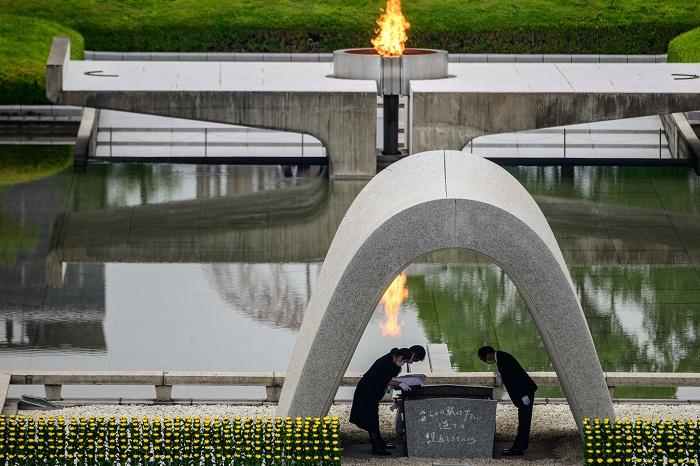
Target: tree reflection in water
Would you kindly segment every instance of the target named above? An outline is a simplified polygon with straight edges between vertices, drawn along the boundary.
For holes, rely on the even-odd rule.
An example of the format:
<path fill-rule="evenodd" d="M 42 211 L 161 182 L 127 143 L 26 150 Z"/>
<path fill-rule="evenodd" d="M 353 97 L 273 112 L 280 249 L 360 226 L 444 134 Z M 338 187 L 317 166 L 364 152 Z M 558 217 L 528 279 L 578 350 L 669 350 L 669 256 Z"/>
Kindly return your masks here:
<path fill-rule="evenodd" d="M 268 323 L 275 327 L 298 331 L 302 321 L 306 305 L 310 296 L 312 283 L 316 278 L 320 264 L 315 263 L 297 264 L 272 263 L 268 264 L 256 264 L 240 263 L 238 264 L 208 264 L 204 266 L 207 279 L 223 300 L 231 305 L 233 309 L 244 314 L 254 321 Z"/>

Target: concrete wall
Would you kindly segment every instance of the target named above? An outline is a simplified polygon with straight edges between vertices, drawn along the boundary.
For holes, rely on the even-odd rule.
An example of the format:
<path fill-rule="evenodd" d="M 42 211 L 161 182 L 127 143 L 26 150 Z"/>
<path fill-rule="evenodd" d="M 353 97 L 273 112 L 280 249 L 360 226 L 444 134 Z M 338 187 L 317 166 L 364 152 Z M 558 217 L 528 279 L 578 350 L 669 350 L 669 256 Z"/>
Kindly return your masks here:
<path fill-rule="evenodd" d="M 689 123 L 688 119 L 684 113 L 661 114 L 661 120 L 668 139 L 669 150 L 673 158 L 682 159 L 691 159 L 696 172 L 700 173 L 700 142 L 697 135 Z"/>
<path fill-rule="evenodd" d="M 247 126 L 309 134 L 319 139 L 326 149 L 330 167 L 330 176 L 334 178 L 367 178 L 376 174 L 376 95 L 372 93 L 364 94 L 351 93 L 217 92 L 107 92 L 98 91 L 94 92 L 65 92 L 61 94 L 60 103 L 106 109 Z"/>
<path fill-rule="evenodd" d="M 492 93 L 426 92 L 411 94 L 410 105 L 411 154 L 436 149 L 462 150 L 470 140 L 482 135 L 504 133 L 599 121 L 638 117 L 663 113 L 687 111 L 700 107 L 700 93 L 661 93 L 657 94 L 641 93 Z"/>
<path fill-rule="evenodd" d="M 96 155 L 97 132 L 99 119 L 99 110 L 91 108 L 84 108 L 83 113 L 77 135 L 74 151 L 74 170 L 80 170 L 84 169 L 87 163 L 88 157 Z"/>

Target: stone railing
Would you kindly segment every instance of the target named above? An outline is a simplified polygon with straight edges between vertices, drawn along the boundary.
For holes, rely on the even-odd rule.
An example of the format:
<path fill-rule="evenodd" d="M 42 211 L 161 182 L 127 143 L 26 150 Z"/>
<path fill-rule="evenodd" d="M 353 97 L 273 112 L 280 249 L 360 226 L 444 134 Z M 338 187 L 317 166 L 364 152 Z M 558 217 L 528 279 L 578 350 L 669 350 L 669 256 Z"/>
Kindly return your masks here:
<path fill-rule="evenodd" d="M 150 385 L 155 387 L 156 393 L 155 402 L 165 403 L 172 402 L 172 389 L 174 385 L 219 386 L 265 386 L 267 396 L 264 401 L 273 403 L 278 401 L 285 378 L 285 372 L 199 372 L 177 371 L 33 371 L 16 370 L 9 372 L 0 372 L 0 398 L 4 403 L 9 385 L 44 385 L 46 398 L 50 401 L 62 401 L 61 391 L 63 385 Z M 661 387 L 700 386 L 700 373 L 643 373 L 609 372 L 604 375 L 612 397 L 615 387 Z M 439 384 L 482 385 L 492 387 L 500 387 L 500 382 L 496 373 L 490 372 L 428 372 L 428 384 Z M 559 387 L 559 382 L 555 372 L 530 372 L 529 374 L 540 387 Z M 346 373 L 341 382 L 341 386 L 346 387 L 356 386 L 361 377 L 362 373 Z"/>

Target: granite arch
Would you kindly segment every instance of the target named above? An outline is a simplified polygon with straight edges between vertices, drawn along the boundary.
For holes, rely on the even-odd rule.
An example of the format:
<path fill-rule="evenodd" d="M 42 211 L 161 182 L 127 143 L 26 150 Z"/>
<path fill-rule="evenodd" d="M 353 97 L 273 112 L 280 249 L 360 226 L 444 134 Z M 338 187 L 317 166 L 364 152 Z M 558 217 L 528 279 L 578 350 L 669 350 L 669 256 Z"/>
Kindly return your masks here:
<path fill-rule="evenodd" d="M 325 260 L 305 314 L 292 356 L 277 411 L 280 416 L 322 416 L 327 412 L 362 334 L 385 289 L 399 272 L 420 255 L 440 249 L 459 248 L 474 251 L 489 257 L 503 268 L 520 292 L 540 333 L 579 428 L 584 417 L 614 417 L 613 405 L 590 333 L 567 268 L 556 240 L 542 212 L 524 187 L 504 169 L 484 159 L 455 151 L 430 151 L 405 158 L 379 173 L 358 195 L 339 226 Z"/>

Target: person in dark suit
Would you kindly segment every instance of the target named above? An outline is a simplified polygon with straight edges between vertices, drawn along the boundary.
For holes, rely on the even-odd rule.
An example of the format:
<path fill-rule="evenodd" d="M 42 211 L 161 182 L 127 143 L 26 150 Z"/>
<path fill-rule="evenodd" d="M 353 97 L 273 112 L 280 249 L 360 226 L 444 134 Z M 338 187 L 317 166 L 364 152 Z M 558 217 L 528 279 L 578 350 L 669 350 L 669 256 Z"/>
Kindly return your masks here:
<path fill-rule="evenodd" d="M 478 355 L 481 360 L 490 364 L 496 363 L 502 383 L 505 387 L 511 400 L 518 409 L 518 431 L 512 447 L 508 449 L 503 450 L 502 455 L 507 456 L 522 455 L 529 445 L 529 439 L 535 391 L 539 388 L 514 357 L 507 352 L 497 351 L 492 346 L 483 346 L 478 351 Z"/>
<path fill-rule="evenodd" d="M 374 455 L 390 455 L 386 448 L 393 448 L 392 444 L 387 444 L 381 436 L 379 425 L 379 403 L 389 387 L 398 387 L 407 392 L 411 388 L 403 382 L 391 381 L 400 373 L 402 364 L 421 361 L 425 358 L 426 352 L 422 346 L 415 345 L 410 348 L 394 348 L 387 354 L 377 359 L 359 381 L 354 394 L 350 417 L 350 422 L 363 429 L 368 431 Z"/>

